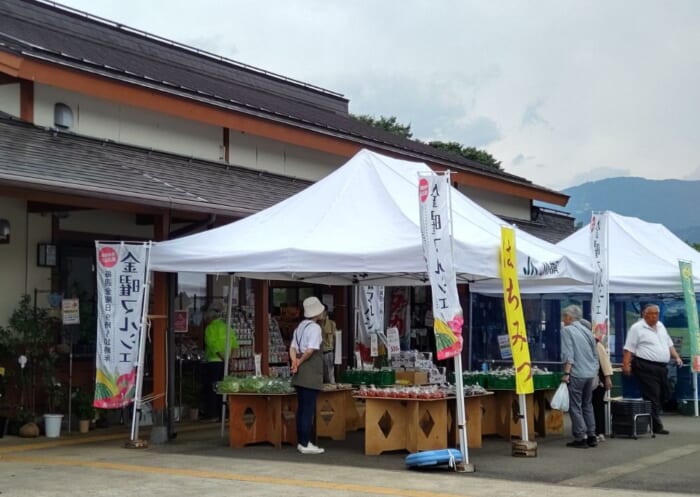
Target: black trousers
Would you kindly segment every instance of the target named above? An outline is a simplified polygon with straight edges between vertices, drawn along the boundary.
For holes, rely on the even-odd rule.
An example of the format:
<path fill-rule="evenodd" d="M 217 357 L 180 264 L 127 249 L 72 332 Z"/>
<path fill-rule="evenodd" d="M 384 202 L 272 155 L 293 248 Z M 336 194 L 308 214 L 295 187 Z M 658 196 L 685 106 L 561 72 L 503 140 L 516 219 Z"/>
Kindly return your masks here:
<path fill-rule="evenodd" d="M 596 427 L 596 435 L 605 434 L 605 404 L 604 399 L 606 390 L 605 387 L 599 386 L 593 390 L 592 397 L 592 402 Z"/>
<path fill-rule="evenodd" d="M 661 415 L 663 402 L 669 398 L 670 394 L 668 383 L 666 363 L 655 362 L 636 357 L 632 359 L 632 372 L 634 376 L 639 382 L 641 394 L 644 399 L 650 401 L 652 406 L 652 418 L 653 430 L 656 431 L 663 429 L 663 424 L 661 419 Z"/>
<path fill-rule="evenodd" d="M 203 416 L 205 419 L 220 418 L 223 402 L 223 397 L 215 392 L 215 383 L 222 380 L 224 371 L 224 361 L 217 362 L 208 362 L 204 364 L 202 379 Z"/>

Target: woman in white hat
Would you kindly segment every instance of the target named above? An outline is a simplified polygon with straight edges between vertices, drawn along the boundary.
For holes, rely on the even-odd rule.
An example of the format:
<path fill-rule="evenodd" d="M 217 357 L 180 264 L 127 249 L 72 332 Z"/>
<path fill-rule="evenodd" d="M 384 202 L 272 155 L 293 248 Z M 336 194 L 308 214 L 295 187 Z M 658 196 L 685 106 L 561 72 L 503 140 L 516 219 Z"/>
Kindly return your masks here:
<path fill-rule="evenodd" d="M 323 359 L 321 351 L 322 337 L 322 329 L 318 323 L 323 317 L 325 310 L 324 305 L 315 297 L 309 297 L 303 301 L 304 314 L 305 318 L 294 331 L 290 348 L 291 370 L 293 374 L 292 383 L 296 387 L 298 404 L 296 417 L 298 442 L 297 449 L 302 454 L 322 454 L 325 450 L 318 447 L 311 442 L 311 433 L 316 407 L 316 400 L 318 392 L 323 387 Z"/>

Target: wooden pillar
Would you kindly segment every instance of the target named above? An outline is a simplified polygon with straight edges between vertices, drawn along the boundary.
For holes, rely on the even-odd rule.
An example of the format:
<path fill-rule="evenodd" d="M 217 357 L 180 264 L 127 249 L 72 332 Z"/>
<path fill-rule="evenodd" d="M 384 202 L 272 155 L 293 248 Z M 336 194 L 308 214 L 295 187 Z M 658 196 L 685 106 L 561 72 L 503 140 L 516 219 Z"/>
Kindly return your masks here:
<path fill-rule="evenodd" d="M 166 341 L 167 319 L 163 318 L 152 319 L 152 325 L 153 369 L 152 373 L 153 379 L 153 392 L 156 396 L 153 405 L 154 412 L 165 409 L 166 369 L 167 365 L 166 350 Z M 153 272 L 153 289 L 152 314 L 158 316 L 168 316 L 167 274 L 160 272 Z M 159 241 L 167 240 L 169 232 L 170 215 L 166 213 L 155 217 L 154 230 L 154 240 Z"/>
<path fill-rule="evenodd" d="M 34 82 L 27 80 L 20 80 L 20 119 L 27 122 L 32 123 L 34 122 Z"/>
<path fill-rule="evenodd" d="M 261 355 L 261 371 L 263 375 L 269 375 L 269 284 L 267 280 L 253 280 L 253 288 L 255 303 L 255 352 Z"/>

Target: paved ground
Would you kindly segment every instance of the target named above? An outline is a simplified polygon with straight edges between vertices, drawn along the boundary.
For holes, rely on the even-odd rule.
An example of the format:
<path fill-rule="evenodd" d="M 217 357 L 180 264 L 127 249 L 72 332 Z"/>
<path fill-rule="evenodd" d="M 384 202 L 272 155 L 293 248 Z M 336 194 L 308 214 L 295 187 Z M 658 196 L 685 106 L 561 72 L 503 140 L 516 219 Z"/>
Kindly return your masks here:
<path fill-rule="evenodd" d="M 574 449 L 565 447 L 568 436 L 550 436 L 539 440 L 538 456 L 531 458 L 511 457 L 510 443 L 499 438 L 487 438 L 483 448 L 469 451 L 476 470 L 473 474 L 457 474 L 445 469 L 415 471 L 404 468 L 405 452 L 364 457 L 362 432 L 351 433 L 345 442 L 320 440 L 327 452 L 320 456 L 303 456 L 287 445 L 280 450 L 266 445 L 251 446 L 244 449 L 230 449 L 219 435 L 218 425 L 179 425 L 177 438 L 169 443 L 144 449 L 124 449 L 123 442 L 129 437 L 126 427 L 92 431 L 89 435 L 64 435 L 59 440 L 6 438 L 0 439 L 0 496 L 83 496 L 166 495 L 212 497 L 237 495 L 267 497 L 277 496 L 334 497 L 378 495 L 417 497 L 438 496 L 498 497 L 502 496 L 577 497 L 699 494 L 700 418 L 667 415 L 665 424 L 672 432 L 667 436 L 611 439 L 592 449 Z"/>

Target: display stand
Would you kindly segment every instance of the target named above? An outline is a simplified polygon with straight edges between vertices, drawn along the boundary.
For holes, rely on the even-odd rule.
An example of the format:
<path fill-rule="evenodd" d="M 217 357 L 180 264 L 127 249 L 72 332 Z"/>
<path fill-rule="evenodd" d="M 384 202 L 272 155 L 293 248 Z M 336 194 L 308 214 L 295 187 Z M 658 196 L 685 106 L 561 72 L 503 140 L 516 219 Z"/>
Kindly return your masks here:
<path fill-rule="evenodd" d="M 337 388 L 339 389 L 323 390 L 319 391 L 316 404 L 316 437 L 326 437 L 336 440 L 345 440 L 347 428 L 347 411 L 346 403 L 353 390 L 352 388 Z M 349 401 L 354 402 L 351 396 Z"/>
<path fill-rule="evenodd" d="M 240 448 L 253 443 L 267 442 L 280 449 L 283 443 L 297 444 L 296 426 L 297 397 L 295 393 L 281 394 L 235 393 L 237 394 L 228 394 L 229 417 L 229 446 L 235 448 Z"/>
<path fill-rule="evenodd" d="M 365 455 L 378 455 L 383 452 L 403 449 L 413 453 L 417 451 L 443 449 L 447 448 L 447 398 L 435 399 L 385 398 L 358 396 L 366 401 L 365 420 Z"/>
<path fill-rule="evenodd" d="M 467 429 L 467 448 L 482 448 L 482 430 L 484 409 L 484 405 L 483 401 L 485 397 L 494 396 L 493 392 L 486 392 L 482 394 L 470 395 L 465 395 L 465 409 Z M 447 422 L 448 438 L 451 444 L 456 445 L 459 441 L 459 435 L 457 427 L 456 408 L 457 410 L 456 402 L 451 399 L 448 402 L 448 418 Z"/>
<path fill-rule="evenodd" d="M 519 416 L 522 408 L 519 397 L 513 390 L 495 390 L 493 397 L 483 399 L 484 410 L 482 428 L 482 435 L 496 434 L 508 440 L 512 437 L 522 438 L 522 428 Z M 528 439 L 534 439 L 536 434 L 542 437 L 546 437 L 546 407 L 547 397 L 555 390 L 543 389 L 530 394 L 526 394 L 524 400 L 527 417 L 527 429 Z"/>

